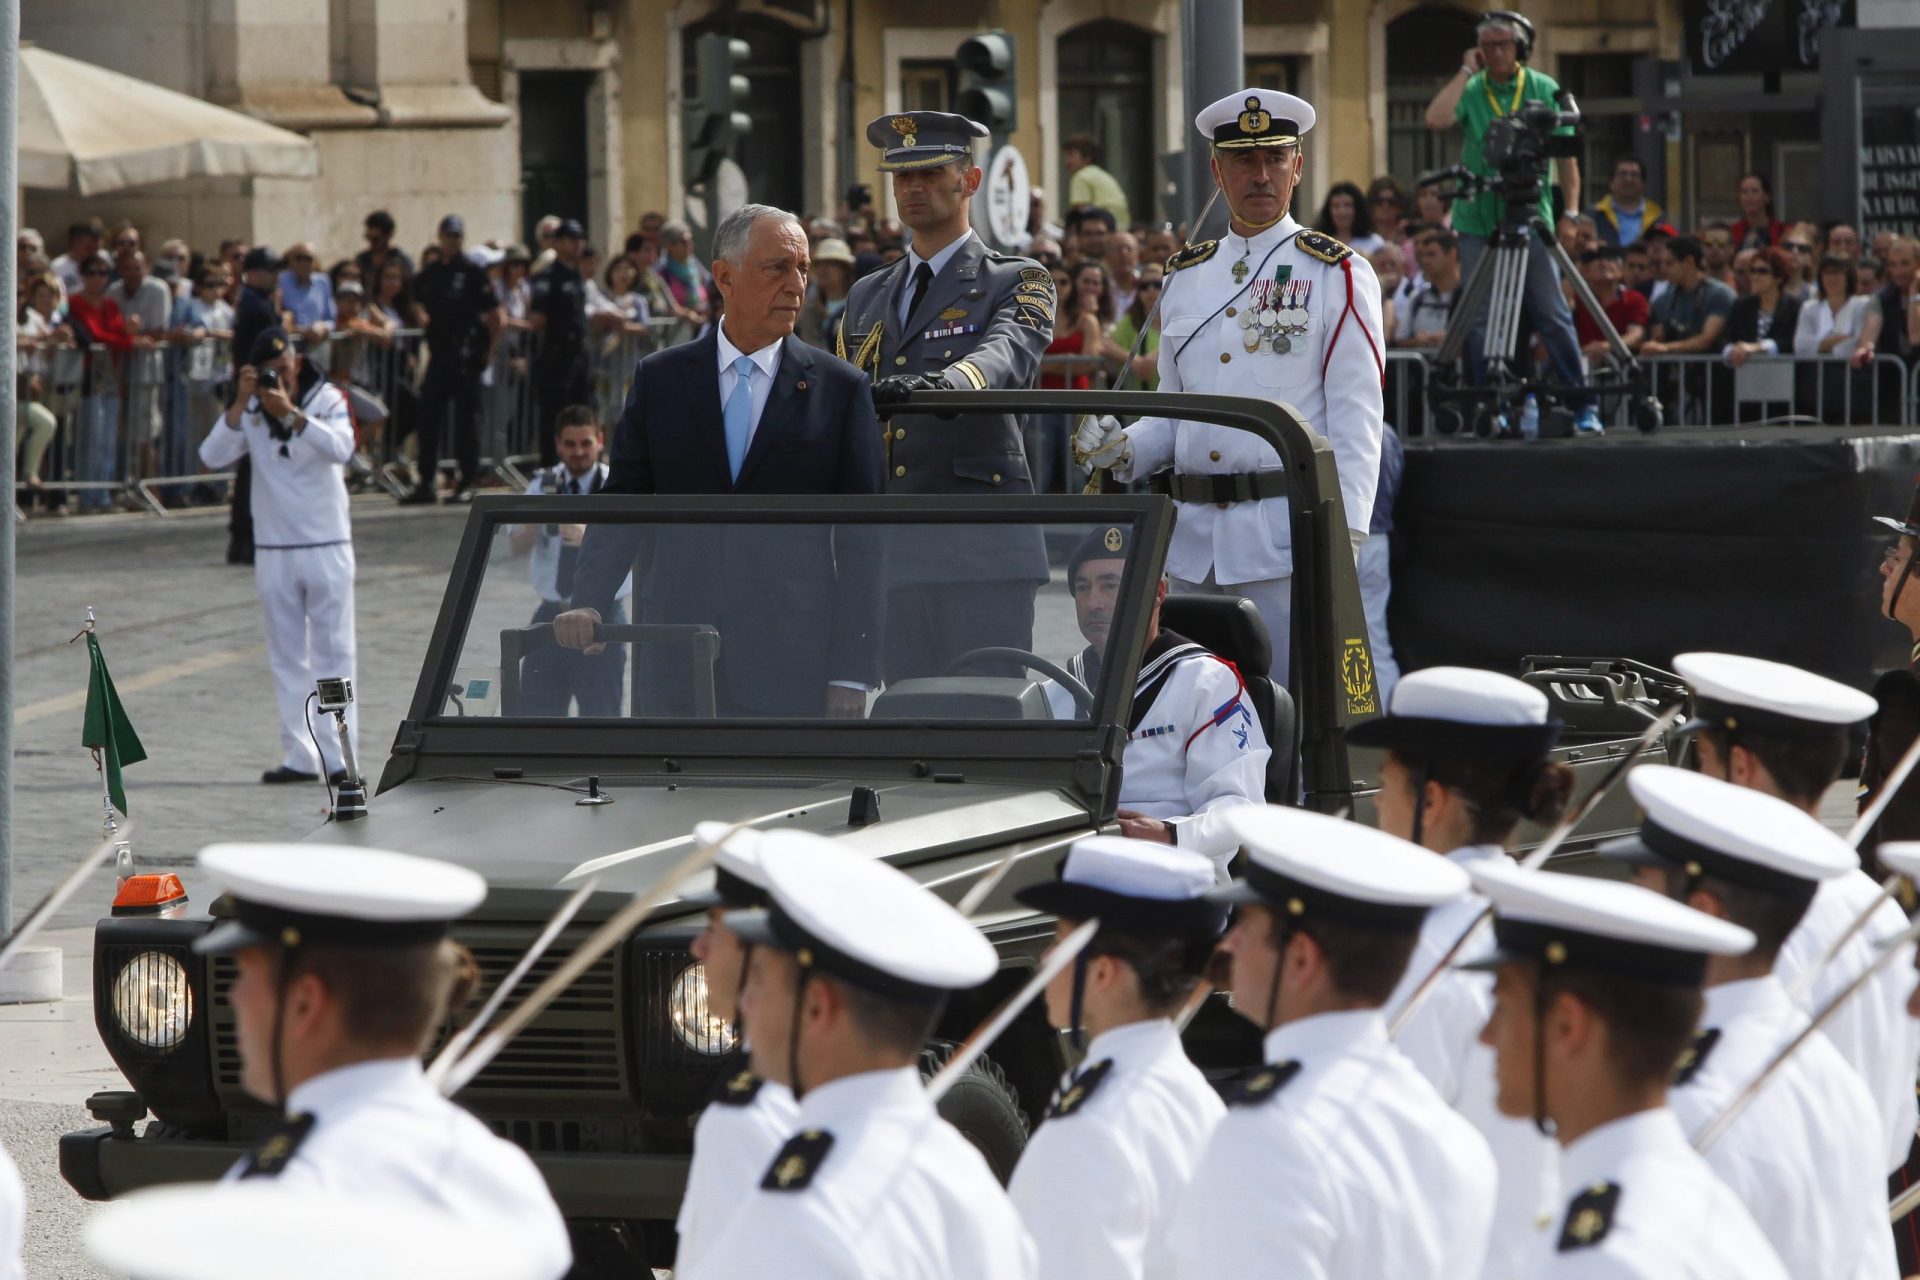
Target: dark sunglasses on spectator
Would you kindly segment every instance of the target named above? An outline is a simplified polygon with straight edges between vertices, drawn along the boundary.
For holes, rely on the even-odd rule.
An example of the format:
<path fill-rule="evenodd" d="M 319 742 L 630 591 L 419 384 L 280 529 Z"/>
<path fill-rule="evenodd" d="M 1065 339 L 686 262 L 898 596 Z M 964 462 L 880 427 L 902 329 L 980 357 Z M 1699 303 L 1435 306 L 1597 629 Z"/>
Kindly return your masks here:
<path fill-rule="evenodd" d="M 116 249 L 127 248 L 136 248 L 138 245 L 138 241 L 131 237 L 124 237 L 114 241 L 113 245 Z"/>
<path fill-rule="evenodd" d="M 1771 267 L 1766 265 L 1756 264 L 1745 269 L 1749 275 L 1759 274 L 1772 275 Z"/>
<path fill-rule="evenodd" d="M 289 260 L 295 262 L 312 262 L 314 259 L 312 255 L 304 254 L 290 255 Z"/>
<path fill-rule="evenodd" d="M 1784 247 L 1796 253 L 1811 253 L 1812 249 L 1812 245 L 1802 242 L 1785 242 Z"/>
<path fill-rule="evenodd" d="M 1396 206 L 1400 204 L 1399 198 L 1391 194 L 1379 194 L 1370 198 L 1371 205 L 1389 205 Z"/>
<path fill-rule="evenodd" d="M 1150 280 L 1144 280 L 1139 284 L 1138 291 L 1144 291 L 1150 289 L 1157 290 L 1162 288 L 1162 281 L 1149 279 Z"/>

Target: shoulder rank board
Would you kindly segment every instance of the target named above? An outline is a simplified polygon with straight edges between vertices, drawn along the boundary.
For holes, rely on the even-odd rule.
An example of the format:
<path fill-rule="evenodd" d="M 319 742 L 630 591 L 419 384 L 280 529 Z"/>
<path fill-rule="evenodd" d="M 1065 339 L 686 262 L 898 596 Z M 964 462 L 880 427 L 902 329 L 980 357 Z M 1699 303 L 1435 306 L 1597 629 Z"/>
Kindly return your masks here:
<path fill-rule="evenodd" d="M 1072 1116 L 1090 1098 L 1107 1076 L 1113 1065 L 1112 1059 L 1104 1059 L 1082 1071 L 1048 1111 L 1048 1118 Z"/>
<path fill-rule="evenodd" d="M 1219 240 L 1206 240 L 1187 246 L 1169 257 L 1165 265 L 1166 274 L 1170 275 L 1184 268 L 1200 264 L 1208 260 L 1218 251 Z"/>
<path fill-rule="evenodd" d="M 1302 1064 L 1295 1059 L 1266 1066 L 1242 1082 L 1228 1101 L 1229 1106 L 1251 1105 L 1265 1102 L 1283 1089 L 1302 1070 Z"/>
<path fill-rule="evenodd" d="M 764 1080 L 751 1071 L 743 1069 L 726 1079 L 711 1101 L 721 1105 L 740 1107 L 750 1104 L 764 1085 Z"/>
<path fill-rule="evenodd" d="M 1562 1252 L 1594 1245 L 1604 1239 L 1610 1230 L 1621 1193 L 1619 1184 L 1611 1182 L 1595 1183 L 1571 1201 L 1556 1249 Z"/>
<path fill-rule="evenodd" d="M 793 1137 L 777 1153 L 760 1185 L 762 1189 L 772 1191 L 795 1191 L 805 1189 L 822 1165 L 834 1142 L 833 1135 L 822 1130 L 807 1130 Z"/>
<path fill-rule="evenodd" d="M 276 1177 L 284 1171 L 314 1125 L 315 1117 L 310 1113 L 303 1113 L 284 1122 L 258 1144 L 249 1155 L 240 1175 L 241 1179 L 256 1177 Z"/>
<path fill-rule="evenodd" d="M 1673 1086 L 1681 1086 L 1689 1083 L 1704 1064 L 1721 1036 L 1719 1028 L 1705 1028 L 1697 1031 L 1688 1047 L 1677 1060 L 1672 1081 Z"/>
<path fill-rule="evenodd" d="M 1316 230 L 1308 229 L 1299 233 L 1296 239 L 1300 248 L 1309 255 L 1330 264 L 1336 264 L 1354 255 L 1352 249 L 1331 236 Z"/>

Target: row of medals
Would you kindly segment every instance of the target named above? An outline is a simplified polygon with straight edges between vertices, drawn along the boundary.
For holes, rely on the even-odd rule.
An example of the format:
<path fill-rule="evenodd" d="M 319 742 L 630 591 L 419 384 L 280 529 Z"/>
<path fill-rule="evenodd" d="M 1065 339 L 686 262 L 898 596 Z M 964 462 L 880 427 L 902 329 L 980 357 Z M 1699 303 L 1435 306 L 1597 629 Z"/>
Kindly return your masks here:
<path fill-rule="evenodd" d="M 1256 280 L 1250 290 L 1254 305 L 1238 312 L 1236 322 L 1243 331 L 1244 350 L 1251 354 L 1288 354 L 1293 348 L 1293 338 L 1305 335 L 1308 330 L 1308 313 L 1305 306 L 1274 306 L 1283 282 L 1275 280 Z M 1310 284 L 1306 281 L 1295 281 L 1296 288 Z M 1306 301 L 1303 291 L 1300 302 Z"/>

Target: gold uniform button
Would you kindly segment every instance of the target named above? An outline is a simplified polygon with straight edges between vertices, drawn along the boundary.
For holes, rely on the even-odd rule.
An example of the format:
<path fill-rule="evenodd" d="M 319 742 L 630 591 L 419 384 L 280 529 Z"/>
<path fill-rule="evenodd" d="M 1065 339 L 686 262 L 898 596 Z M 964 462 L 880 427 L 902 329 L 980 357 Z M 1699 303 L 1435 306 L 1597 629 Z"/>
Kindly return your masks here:
<path fill-rule="evenodd" d="M 896 428 L 894 434 L 895 440 L 904 440 L 906 433 L 904 428 Z"/>
<path fill-rule="evenodd" d="M 942 352 L 943 358 L 951 358 L 952 354 L 951 350 L 946 350 Z"/>
<path fill-rule="evenodd" d="M 896 477 L 904 477 L 907 473 L 907 469 L 904 465 L 896 466 L 895 473 Z"/>
<path fill-rule="evenodd" d="M 904 366 L 907 362 L 907 357 L 900 355 L 896 357 L 895 362 L 897 366 Z"/>
<path fill-rule="evenodd" d="M 1209 455 L 1210 460 L 1214 462 L 1219 462 L 1221 459 L 1221 455 L 1219 451 L 1211 451 Z"/>
<path fill-rule="evenodd" d="M 1236 308 L 1232 306 L 1228 306 L 1225 311 L 1225 315 L 1229 318 L 1234 318 L 1237 314 Z"/>
<path fill-rule="evenodd" d="M 998 484 L 1002 482 L 1002 475 L 999 473 L 993 473 L 992 478 L 992 482 Z"/>
<path fill-rule="evenodd" d="M 1231 357 L 1230 353 L 1225 353 L 1223 352 L 1220 357 L 1221 363 L 1225 364 L 1231 362 Z"/>

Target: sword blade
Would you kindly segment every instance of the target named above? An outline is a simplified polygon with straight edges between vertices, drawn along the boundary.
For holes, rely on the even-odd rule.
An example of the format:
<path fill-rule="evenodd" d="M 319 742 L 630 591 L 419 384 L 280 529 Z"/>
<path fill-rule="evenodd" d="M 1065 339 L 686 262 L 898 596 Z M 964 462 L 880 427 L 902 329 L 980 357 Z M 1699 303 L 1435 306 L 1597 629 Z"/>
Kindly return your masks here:
<path fill-rule="evenodd" d="M 1090 944 L 1098 928 L 1098 919 L 1085 921 L 1052 949 L 1031 978 L 968 1037 L 927 1085 L 928 1098 L 935 1103 L 947 1092 L 1036 996 Z"/>
<path fill-rule="evenodd" d="M 89 875 L 113 855 L 118 845 L 129 838 L 133 825 L 129 822 L 94 848 L 92 852 L 36 904 L 21 925 L 0 944 L 0 971 L 38 933 L 58 910 L 74 894 Z"/>

